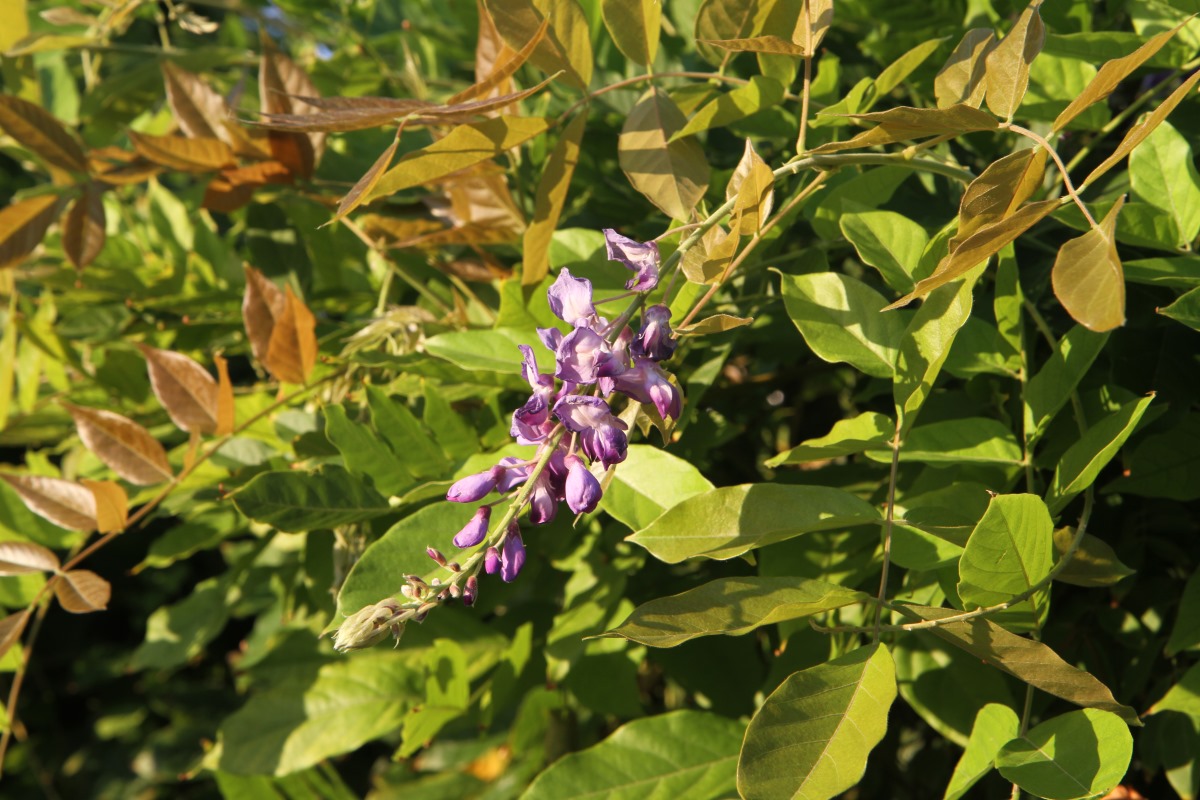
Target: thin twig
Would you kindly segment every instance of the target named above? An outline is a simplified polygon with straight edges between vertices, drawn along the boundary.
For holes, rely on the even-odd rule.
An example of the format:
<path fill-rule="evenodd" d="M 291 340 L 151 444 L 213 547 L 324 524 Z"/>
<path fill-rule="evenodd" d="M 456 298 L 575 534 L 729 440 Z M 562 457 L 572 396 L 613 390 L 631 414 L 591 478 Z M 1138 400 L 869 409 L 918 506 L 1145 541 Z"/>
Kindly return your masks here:
<path fill-rule="evenodd" d="M 877 597 L 878 604 L 873 635 L 873 643 L 878 643 L 881 631 L 883 605 L 886 601 L 891 552 L 892 537 L 894 521 L 895 497 L 901 441 L 901 422 L 898 417 L 893 438 L 891 443 L 892 455 L 888 487 L 880 584 Z"/>
<path fill-rule="evenodd" d="M 1041 146 L 1055 162 L 1059 170 L 1065 190 L 1078 207 L 1091 227 L 1097 230 L 1099 226 L 1080 197 L 1070 179 L 1067 168 L 1056 151 L 1043 136 L 1023 127 L 1010 122 L 1002 123 L 1000 127 L 1006 128 L 1035 142 Z"/>

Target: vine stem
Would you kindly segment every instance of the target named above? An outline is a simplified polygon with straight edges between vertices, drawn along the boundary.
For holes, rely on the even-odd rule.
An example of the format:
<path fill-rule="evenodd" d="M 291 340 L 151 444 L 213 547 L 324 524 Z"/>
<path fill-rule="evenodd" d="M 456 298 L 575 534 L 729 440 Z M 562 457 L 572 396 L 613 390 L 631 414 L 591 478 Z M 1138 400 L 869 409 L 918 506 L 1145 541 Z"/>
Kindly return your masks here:
<path fill-rule="evenodd" d="M 151 512 L 156 508 L 186 479 L 231 439 L 261 419 L 340 375 L 340 371 L 333 371 L 310 384 L 279 398 L 263 409 L 237 425 L 233 431 L 219 438 L 154 497 L 129 518 L 122 529 L 108 532 L 72 557 L 42 586 L 25 610 L 26 620 L 37 609 L 34 624 L 25 643 L 21 665 L 14 674 L 7 705 L 7 726 L 0 738 L 0 775 L 2 775 L 6 754 L 16 722 L 18 704 L 24 681 L 44 618 L 50 607 L 48 599 L 61 574 L 69 571 L 121 534 L 146 521 Z"/>
<path fill-rule="evenodd" d="M 892 455 L 886 504 L 881 576 L 877 599 L 876 617 L 873 633 L 873 643 L 878 643 L 880 638 L 883 608 L 886 600 L 894 519 L 895 497 L 901 441 L 901 422 L 898 417 L 893 438 L 891 443 Z"/>
<path fill-rule="evenodd" d="M 1060 173 L 1065 190 L 1078 207 L 1091 227 L 1098 230 L 1099 226 L 1079 196 L 1069 176 L 1067 168 L 1056 151 L 1044 137 L 1028 129 L 1010 122 L 1000 124 L 1001 127 L 1030 139 L 1046 150 L 1047 154 L 1053 159 Z"/>
<path fill-rule="evenodd" d="M 803 59 L 803 79 L 801 99 L 801 111 L 797 143 L 797 155 L 803 155 L 806 150 L 806 136 L 808 124 L 812 71 L 813 49 L 812 33 L 814 22 L 812 15 L 812 3 L 805 3 L 803 12 L 807 17 L 805 35 L 805 55 Z"/>

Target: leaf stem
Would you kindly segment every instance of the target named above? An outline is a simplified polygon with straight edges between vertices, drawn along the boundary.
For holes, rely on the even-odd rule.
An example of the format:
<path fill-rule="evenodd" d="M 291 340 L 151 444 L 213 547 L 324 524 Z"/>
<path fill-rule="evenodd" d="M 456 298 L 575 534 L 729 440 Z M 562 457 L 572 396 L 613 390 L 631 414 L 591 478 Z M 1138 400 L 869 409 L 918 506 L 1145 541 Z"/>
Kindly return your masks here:
<path fill-rule="evenodd" d="M 1057 152 L 1044 137 L 1024 127 L 1009 122 L 1000 124 L 1000 128 L 1005 128 L 1032 140 L 1044 149 L 1053 160 L 1058 168 L 1064 187 L 1071 198 L 1076 204 L 1092 228 L 1099 230 L 1097 223 L 1078 194 L 1069 176 L 1068 171 Z"/>
<path fill-rule="evenodd" d="M 803 59 L 803 66 L 804 70 L 801 99 L 801 111 L 797 143 L 797 154 L 802 156 L 806 151 L 806 136 L 808 124 L 812 69 L 813 49 L 812 33 L 814 22 L 812 15 L 812 3 L 805 3 L 802 11 L 807 17 L 805 28 L 805 55 Z"/>
<path fill-rule="evenodd" d="M 894 519 L 895 497 L 899 457 L 902 443 L 901 438 L 901 422 L 898 418 L 893 439 L 890 443 L 892 454 L 886 504 L 881 576 L 877 599 L 876 617 L 872 638 L 873 643 L 878 643 L 880 638 L 883 608 L 886 600 Z"/>

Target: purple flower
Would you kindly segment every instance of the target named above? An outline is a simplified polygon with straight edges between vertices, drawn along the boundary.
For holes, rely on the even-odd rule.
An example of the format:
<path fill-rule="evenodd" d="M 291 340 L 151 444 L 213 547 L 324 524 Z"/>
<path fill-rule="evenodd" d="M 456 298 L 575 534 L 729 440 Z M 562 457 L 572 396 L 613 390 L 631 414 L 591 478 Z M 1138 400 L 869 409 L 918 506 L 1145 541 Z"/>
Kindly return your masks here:
<path fill-rule="evenodd" d="M 555 518 L 558 508 L 558 504 L 562 497 L 567 472 L 561 448 L 552 453 L 545 467 L 536 480 L 529 495 L 531 524 L 539 525 L 549 523 Z"/>
<path fill-rule="evenodd" d="M 487 574 L 494 574 L 500 569 L 501 559 L 500 554 L 496 547 L 490 545 L 485 552 L 484 569 Z"/>
<path fill-rule="evenodd" d="M 518 528 L 514 524 L 510 529 L 509 533 L 504 542 L 500 554 L 500 576 L 506 582 L 512 582 L 517 576 L 526 560 L 526 551 Z"/>
<path fill-rule="evenodd" d="M 659 278 L 658 274 L 660 257 L 656 242 L 641 243 L 623 236 L 612 229 L 604 229 L 608 258 L 613 261 L 617 261 L 637 274 L 626 283 L 626 290 L 641 292 L 649 291 L 657 285 Z"/>
<path fill-rule="evenodd" d="M 453 539 L 453 544 L 459 548 L 470 548 L 479 545 L 487 536 L 491 512 L 491 506 L 484 506 L 479 508 L 469 521 Z"/>
<path fill-rule="evenodd" d="M 556 316 L 571 325 L 576 325 L 580 320 L 593 321 L 596 315 L 592 299 L 592 286 L 589 279 L 572 277 L 569 271 L 565 266 L 547 292 L 550 308 Z"/>
<path fill-rule="evenodd" d="M 625 459 L 627 450 L 626 423 L 612 415 L 609 405 L 602 399 L 595 397 L 573 395 L 559 399 L 554 408 L 554 412 L 568 430 L 577 433 L 584 452 L 590 459 L 600 461 L 606 469 L 613 464 L 619 463 Z"/>
<path fill-rule="evenodd" d="M 522 373 L 534 392 L 523 406 L 514 411 L 510 433 L 522 445 L 535 444 L 543 440 L 548 432 L 546 425 L 550 418 L 550 399 L 555 391 L 555 382 L 553 376 L 539 373 L 532 349 L 525 345 L 519 345 L 523 358 Z"/>
<path fill-rule="evenodd" d="M 476 601 L 478 593 L 478 580 L 475 575 L 471 575 L 467 579 L 462 595 L 462 601 L 465 606 L 473 606 Z"/>
<path fill-rule="evenodd" d="M 564 459 L 568 470 L 565 488 L 565 499 L 572 512 L 577 514 L 584 513 L 589 513 L 595 509 L 602 496 L 602 490 L 599 482 L 578 456 L 570 455 Z"/>
<path fill-rule="evenodd" d="M 468 503 L 480 500 L 493 490 L 504 473 L 503 467 L 497 466 L 486 471 L 467 476 L 454 483 L 447 493 L 447 501 Z"/>
<path fill-rule="evenodd" d="M 682 409 L 682 398 L 677 388 L 669 382 L 667 375 L 654 361 L 645 357 L 637 357 L 633 368 L 626 371 L 614 378 L 615 389 L 642 403 L 652 403 L 663 419 L 670 418 L 678 420 Z"/>
<path fill-rule="evenodd" d="M 597 380 L 597 367 L 611 351 L 609 343 L 601 336 L 589 327 L 581 325 L 562 339 L 556 354 L 556 376 L 563 380 L 578 384 L 591 384 Z"/>
<path fill-rule="evenodd" d="M 563 334 L 558 328 L 537 328 L 536 331 L 539 338 L 545 347 L 553 352 L 556 352 L 563 338 Z"/>
<path fill-rule="evenodd" d="M 528 477 L 530 469 L 527 462 L 517 457 L 508 456 L 500 459 L 497 466 L 503 470 L 503 474 L 497 482 L 497 492 L 505 494 L 524 483 Z"/>
<path fill-rule="evenodd" d="M 677 343 L 671 336 L 671 330 L 669 322 L 671 311 L 667 306 L 659 304 L 647 308 L 643 315 L 642 326 L 630 349 L 635 356 L 644 356 L 655 361 L 660 361 L 670 358 L 674 351 Z"/>

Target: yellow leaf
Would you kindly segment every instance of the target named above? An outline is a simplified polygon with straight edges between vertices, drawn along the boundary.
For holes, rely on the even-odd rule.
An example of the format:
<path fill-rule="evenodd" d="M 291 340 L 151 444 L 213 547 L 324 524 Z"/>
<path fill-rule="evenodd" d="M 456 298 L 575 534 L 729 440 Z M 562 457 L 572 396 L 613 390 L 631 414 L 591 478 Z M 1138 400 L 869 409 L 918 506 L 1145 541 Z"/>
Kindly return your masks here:
<path fill-rule="evenodd" d="M 944 108 L 958 104 L 964 104 L 977 108 L 982 104 L 987 87 L 986 76 L 986 58 L 997 41 L 991 29 L 976 28 L 967 31 L 935 78 L 934 89 L 938 107 Z"/>
<path fill-rule="evenodd" d="M 680 267 L 688 281 L 700 284 L 713 284 L 720 280 L 735 253 L 740 239 L 739 231 L 740 221 L 735 215 L 728 233 L 716 225 L 707 232 L 699 244 L 686 252 Z"/>
<path fill-rule="evenodd" d="M 55 595 L 63 609 L 71 613 L 81 614 L 105 610 L 111 597 L 111 584 L 93 572 L 86 570 L 72 570 L 60 575 L 54 584 Z"/>
<path fill-rule="evenodd" d="M 402 124 L 389 147 L 382 153 L 368 170 L 359 179 L 352 188 L 341 200 L 336 211 L 333 222 L 339 220 L 361 204 L 364 196 L 369 194 L 391 163 L 400 142 L 400 134 L 403 129 Z"/>
<path fill-rule="evenodd" d="M 797 21 L 792 38 L 793 42 L 806 48 L 814 54 L 832 24 L 834 13 L 834 7 L 833 0 L 804 0 L 803 7 Z"/>
<path fill-rule="evenodd" d="M 283 382 L 298 384 L 304 384 L 316 361 L 317 344 L 315 334 L 315 318 L 304 303 L 294 295 L 290 287 L 285 287 L 285 304 L 283 312 L 275 321 L 265 357 L 264 364 L 274 377 Z"/>
<path fill-rule="evenodd" d="M 199 172 L 217 171 L 235 164 L 233 151 L 228 144 L 218 139 L 204 139 L 173 136 L 156 136 L 129 131 L 128 136 L 136 151 L 149 161 L 171 169 Z"/>
<path fill-rule="evenodd" d="M 74 419 L 81 439 L 86 447 L 124 479 L 137 485 L 151 485 L 170 480 L 173 476 L 164 448 L 139 424 L 123 416 L 105 410 L 88 408 L 62 403 Z"/>
<path fill-rule="evenodd" d="M 1118 214 L 1125 201 L 1123 196 L 1113 206 L 1098 227 L 1063 244 L 1053 266 L 1051 275 L 1054 294 L 1073 319 L 1090 330 L 1100 332 L 1111 330 L 1125 323 L 1125 289 L 1123 271 L 1115 246 L 1115 229 Z"/>
<path fill-rule="evenodd" d="M 801 57 L 806 54 L 803 47 L 778 36 L 768 34 L 754 37 L 723 39 L 710 39 L 698 40 L 708 45 L 733 52 L 750 52 Z"/>
<path fill-rule="evenodd" d="M 97 184 L 89 182 L 84 188 L 84 193 L 76 200 L 63 221 L 62 242 L 65 253 L 76 268 L 81 269 L 89 264 L 99 255 L 106 241 L 105 212 L 102 200 L 103 189 Z"/>
<path fill-rule="evenodd" d="M 702 149 L 692 138 L 670 142 L 670 137 L 686 123 L 684 116 L 663 89 L 654 87 L 645 93 L 629 113 L 619 139 L 618 153 L 621 166 L 632 185 L 664 213 L 676 220 L 687 221 L 708 187 L 709 167 Z"/>
<path fill-rule="evenodd" d="M 604 22 L 618 49 L 629 59 L 643 66 L 653 65 L 659 41 L 661 20 L 661 6 L 659 0 L 601 0 L 601 10 Z"/>
<path fill-rule="evenodd" d="M 537 285 L 549 272 L 549 246 L 564 207 L 572 176 L 579 159 L 581 143 L 586 125 L 587 114 L 579 114 L 571 122 L 563 133 L 546 162 L 537 190 L 533 220 L 525 232 L 523 242 L 523 267 L 521 281 L 523 285 Z"/>
<path fill-rule="evenodd" d="M 726 192 L 726 197 L 737 197 L 733 211 L 740 221 L 738 231 L 740 235 L 752 235 L 758 232 L 769 216 L 773 207 L 773 184 L 774 176 L 772 171 L 754 149 L 751 141 L 747 138 L 743 156 L 731 177 Z"/>
<path fill-rule="evenodd" d="M 861 133 L 845 141 L 831 142 L 814 149 L 812 153 L 822 153 L 861 148 L 944 134 L 955 134 L 994 129 L 998 127 L 996 119 L 987 113 L 963 104 L 941 109 L 898 107 L 884 111 L 864 114 L 846 115 L 850 118 L 877 123 L 876 127 Z"/>
<path fill-rule="evenodd" d="M 979 229 L 1012 214 L 1040 187 L 1047 155 L 1045 149 L 1035 148 L 1022 150 L 1004 157 L 989 165 L 967 188 L 960 203 L 957 231 L 949 243 L 951 252 Z"/>
<path fill-rule="evenodd" d="M 548 74 L 565 71 L 568 77 L 578 88 L 586 90 L 591 81 L 594 61 L 587 19 L 577 0 L 485 0 L 486 6 L 502 38 L 514 49 L 520 48 L 532 38 L 544 19 L 550 23 L 547 34 L 531 55 L 530 62 Z"/>
<path fill-rule="evenodd" d="M 986 101 L 989 109 L 999 117 L 1010 121 L 1022 102 L 1028 86 L 1030 64 L 1042 49 L 1045 37 L 1045 29 L 1039 13 L 1042 0 L 1034 0 L 1023 12 L 1007 35 L 986 56 Z"/>
<path fill-rule="evenodd" d="M 218 436 L 224 436 L 232 434 L 236 425 L 235 414 L 235 402 L 233 388 L 229 374 L 227 360 L 219 355 L 214 355 L 214 359 L 218 372 L 218 394 L 217 425 L 214 433 Z"/>
<path fill-rule="evenodd" d="M 37 247 L 64 204 L 63 198 L 52 194 L 44 194 L 13 203 L 0 211 L 0 269 L 10 267 L 19 263 Z"/>
<path fill-rule="evenodd" d="M 682 336 L 692 336 L 705 335 L 722 332 L 753 323 L 753 318 L 743 318 L 725 314 L 717 314 L 689 325 L 676 328 L 676 332 Z"/>
<path fill-rule="evenodd" d="M 91 492 L 84 487 L 66 480 L 44 476 L 0 474 L 0 478 L 8 483 L 18 494 L 28 509 L 55 524 L 68 529 L 87 531 L 95 530 L 97 526 L 95 500 Z"/>
<path fill-rule="evenodd" d="M 55 167 L 75 172 L 87 172 L 88 161 L 79 143 L 57 118 L 37 105 L 11 95 L 0 95 L 0 127 L 21 144 Z"/>
<path fill-rule="evenodd" d="M 104 481 L 82 480 L 81 483 L 91 491 L 95 499 L 97 514 L 97 528 L 100 533 L 109 533 L 120 532 L 125 529 L 128 518 L 128 498 L 123 488 L 114 481 Z"/>
<path fill-rule="evenodd" d="M 181 354 L 140 345 L 140 349 L 146 359 L 152 388 L 156 396 L 175 424 L 185 432 L 210 433 L 215 430 L 217 419 L 217 384 L 207 370 L 190 358 Z"/>

